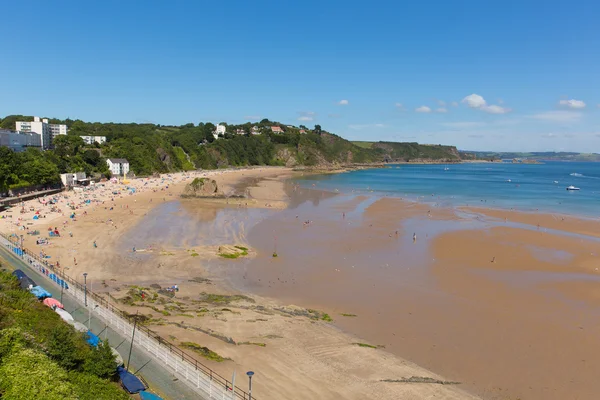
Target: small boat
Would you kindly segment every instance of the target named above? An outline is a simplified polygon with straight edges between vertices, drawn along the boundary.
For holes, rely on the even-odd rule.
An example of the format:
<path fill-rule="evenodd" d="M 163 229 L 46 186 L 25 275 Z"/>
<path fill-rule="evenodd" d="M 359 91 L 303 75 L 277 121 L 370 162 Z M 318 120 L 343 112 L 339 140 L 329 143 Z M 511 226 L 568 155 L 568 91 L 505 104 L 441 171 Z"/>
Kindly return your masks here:
<path fill-rule="evenodd" d="M 449 167 L 445 167 L 444 170 L 445 171 L 447 171 L 451 169 Z"/>
<path fill-rule="evenodd" d="M 512 182 L 512 180 L 511 179 L 507 179 L 506 182 Z"/>
<path fill-rule="evenodd" d="M 577 191 L 581 189 L 572 185 L 569 186 L 565 189 L 568 191 Z"/>
<path fill-rule="evenodd" d="M 559 182 L 555 180 L 554 183 L 554 184 L 558 184 Z"/>

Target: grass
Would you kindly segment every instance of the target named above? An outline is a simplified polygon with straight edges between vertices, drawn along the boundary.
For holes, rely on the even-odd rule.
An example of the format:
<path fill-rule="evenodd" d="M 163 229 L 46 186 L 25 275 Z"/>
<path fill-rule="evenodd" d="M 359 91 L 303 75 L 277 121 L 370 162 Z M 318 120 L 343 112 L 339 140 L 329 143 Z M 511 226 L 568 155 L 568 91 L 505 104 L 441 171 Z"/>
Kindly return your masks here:
<path fill-rule="evenodd" d="M 269 334 L 262 337 L 265 337 L 263 338 L 272 339 L 279 339 L 284 337 L 282 336 L 281 336 L 273 334 Z"/>
<path fill-rule="evenodd" d="M 224 258 L 232 259 L 236 259 L 242 256 L 244 256 L 248 255 L 248 248 L 241 246 L 234 246 L 235 249 L 239 250 L 232 253 L 228 253 L 220 252 L 218 255 Z"/>
<path fill-rule="evenodd" d="M 312 314 L 311 318 L 321 320 L 328 322 L 332 322 L 333 320 L 328 314 L 317 310 L 311 309 L 306 310 L 311 314 Z"/>
<path fill-rule="evenodd" d="M 228 304 L 232 302 L 239 301 L 245 301 L 254 303 L 253 299 L 247 296 L 241 295 L 232 295 L 210 294 L 204 292 L 200 294 L 200 301 L 205 303 L 218 304 Z"/>
<path fill-rule="evenodd" d="M 266 347 L 266 345 L 265 343 L 257 342 L 251 342 L 245 341 L 247 342 L 239 342 L 236 344 L 241 345 L 253 345 L 261 347 Z"/>
<path fill-rule="evenodd" d="M 430 384 L 451 385 L 457 385 L 461 382 L 451 381 L 445 381 L 432 378 L 428 377 L 411 376 L 410 378 L 392 379 L 384 379 L 380 382 L 397 383 L 425 383 Z"/>
<path fill-rule="evenodd" d="M 351 143 L 357 146 L 362 148 L 369 149 L 372 147 L 373 142 L 359 141 L 351 141 Z"/>
<path fill-rule="evenodd" d="M 193 342 L 182 342 L 181 345 L 182 347 L 187 348 L 193 351 L 207 359 L 218 362 L 222 362 L 228 360 L 215 352 L 206 347 L 200 345 Z"/>
<path fill-rule="evenodd" d="M 339 315 L 346 317 L 357 317 L 357 315 L 355 314 L 346 313 L 342 313 Z"/>
<path fill-rule="evenodd" d="M 199 255 L 198 253 L 194 251 L 194 253 L 193 251 L 190 255 L 193 257 L 198 257 Z"/>
<path fill-rule="evenodd" d="M 385 348 L 385 346 L 383 345 L 372 345 L 364 343 L 357 342 L 351 344 L 356 345 L 360 347 L 371 348 L 376 349 L 381 348 Z"/>
<path fill-rule="evenodd" d="M 209 279 L 201 277 L 194 277 L 188 280 L 189 282 L 202 283 L 211 284 L 211 282 Z"/>

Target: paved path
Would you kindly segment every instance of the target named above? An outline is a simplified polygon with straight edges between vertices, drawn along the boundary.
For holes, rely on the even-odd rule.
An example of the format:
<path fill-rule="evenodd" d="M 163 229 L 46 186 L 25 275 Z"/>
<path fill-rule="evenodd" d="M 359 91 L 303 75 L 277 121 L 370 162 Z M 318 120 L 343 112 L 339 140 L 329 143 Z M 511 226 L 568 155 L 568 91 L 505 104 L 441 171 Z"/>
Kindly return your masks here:
<path fill-rule="evenodd" d="M 162 396 L 165 400 L 194 399 L 204 399 L 200 395 L 191 390 L 186 384 L 178 380 L 175 376 L 165 369 L 145 351 L 134 346 L 131 355 L 131 366 L 130 371 L 135 373 L 139 372 L 148 383 L 151 390 Z M 15 269 L 21 269 L 38 284 L 51 293 L 54 298 L 61 300 L 61 289 L 46 277 L 30 267 L 5 248 L 0 245 L 0 258 L 6 261 Z M 103 339 L 108 339 L 111 346 L 117 349 L 122 356 L 126 365 L 131 341 L 110 328 L 106 329 L 102 321 L 94 317 L 92 311 L 91 316 L 91 331 Z M 67 311 L 78 321 L 88 326 L 90 315 L 89 310 L 65 292 L 62 301 Z M 135 335 L 144 333 L 137 331 Z"/>

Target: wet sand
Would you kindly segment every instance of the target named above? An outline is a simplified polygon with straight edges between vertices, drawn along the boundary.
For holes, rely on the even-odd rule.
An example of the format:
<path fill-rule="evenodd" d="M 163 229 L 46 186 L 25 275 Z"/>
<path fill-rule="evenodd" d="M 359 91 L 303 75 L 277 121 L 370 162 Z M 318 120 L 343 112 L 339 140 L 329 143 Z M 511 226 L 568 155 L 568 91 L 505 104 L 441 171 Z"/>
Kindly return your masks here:
<path fill-rule="evenodd" d="M 596 238 L 571 234 L 586 232 L 573 221 L 564 235 L 557 231 L 561 225 L 552 226 L 554 234 L 537 230 L 537 225 L 511 224 L 444 209 L 430 209 L 426 206 L 388 198 L 376 200 L 342 196 L 319 207 L 308 205 L 285 211 L 251 230 L 250 242 L 259 254 L 247 269 L 252 272 L 251 291 L 303 306 L 329 310 L 335 317 L 334 324 L 375 344 L 386 346 L 386 350 L 439 373 L 451 380 L 463 382 L 463 387 L 484 398 L 563 399 L 569 398 L 592 399 L 600 392 L 600 383 L 594 379 L 597 351 L 593 343 L 600 330 L 597 320 L 600 296 L 596 287 L 600 280 Z M 270 247 L 266 236 L 277 235 L 278 259 L 262 256 Z M 538 216 L 531 221 L 549 221 L 553 216 Z M 305 227 L 302 222 L 307 219 L 315 221 Z M 341 313 L 358 315 L 344 318 Z"/>
<path fill-rule="evenodd" d="M 112 212 L 100 207 L 88 207 L 89 215 L 70 226 L 75 236 L 54 240 L 47 253 L 62 262 L 77 254 L 78 266 L 63 263 L 70 275 L 79 276 L 84 270 L 90 273 L 95 286 L 121 300 L 135 286 L 161 285 L 180 284 L 180 290 L 172 300 L 157 293 L 163 305 L 138 301 L 134 306 L 118 305 L 153 319 L 150 327 L 175 343 L 193 340 L 230 359 L 220 363 L 199 359 L 227 377 L 234 369 L 260 371 L 255 386 L 258 399 L 421 399 L 426 398 L 475 399 L 463 389 L 487 399 L 594 399 L 600 388 L 594 377 L 596 353 L 593 340 L 598 335 L 597 312 L 600 300 L 596 286 L 600 264 L 596 260 L 597 239 L 590 222 L 568 217 L 566 222 L 551 215 L 514 213 L 504 222 L 505 211 L 481 209 L 451 209 L 387 198 L 336 194 L 304 189 L 283 181 L 293 173 L 285 168 L 229 172 L 216 179 L 231 193 L 247 192 L 249 199 L 213 200 L 175 200 L 179 185 L 170 187 L 171 201 L 151 191 L 115 200 Z M 223 259 L 218 253 L 235 245 L 248 247 L 249 256 L 234 260 Z M 235 295 L 241 292 L 249 297 L 224 304 L 206 301 L 203 294 Z M 412 377 L 461 383 L 457 385 L 397 382 Z M 315 317 L 308 308 L 330 314 L 332 323 Z M 107 217 L 117 221 L 118 228 L 106 223 Z M 128 212 L 126 205 L 136 204 L 133 215 Z M 359 347 L 354 343 L 365 343 L 379 348 Z M 100 248 L 90 246 L 97 239 Z"/>

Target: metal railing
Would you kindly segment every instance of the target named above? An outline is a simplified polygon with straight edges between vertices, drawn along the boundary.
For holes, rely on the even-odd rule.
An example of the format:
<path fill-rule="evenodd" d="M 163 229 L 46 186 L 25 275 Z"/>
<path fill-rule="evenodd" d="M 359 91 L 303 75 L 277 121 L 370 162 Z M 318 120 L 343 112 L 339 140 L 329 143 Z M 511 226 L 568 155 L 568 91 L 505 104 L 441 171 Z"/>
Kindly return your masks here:
<path fill-rule="evenodd" d="M 137 330 L 144 334 L 136 334 L 134 340 L 135 344 L 149 353 L 165 367 L 187 383 L 193 389 L 200 394 L 207 395 L 210 399 L 233 400 L 250 400 L 249 394 L 238 388 L 233 389 L 231 382 L 200 362 L 195 358 L 146 327 L 137 324 Z M 95 309 L 94 313 L 114 330 L 129 338 L 132 334 L 135 316 L 122 311 L 102 297 L 86 288 L 83 285 L 27 249 L 21 248 L 19 236 L 14 235 L 10 236 L 0 233 L 0 243 L 11 250 L 14 254 L 27 262 L 29 266 L 39 271 L 53 283 L 63 287 L 64 291 L 83 303 L 87 292 L 87 299 L 88 307 Z M 256 399 L 253 394 L 251 399 Z"/>

